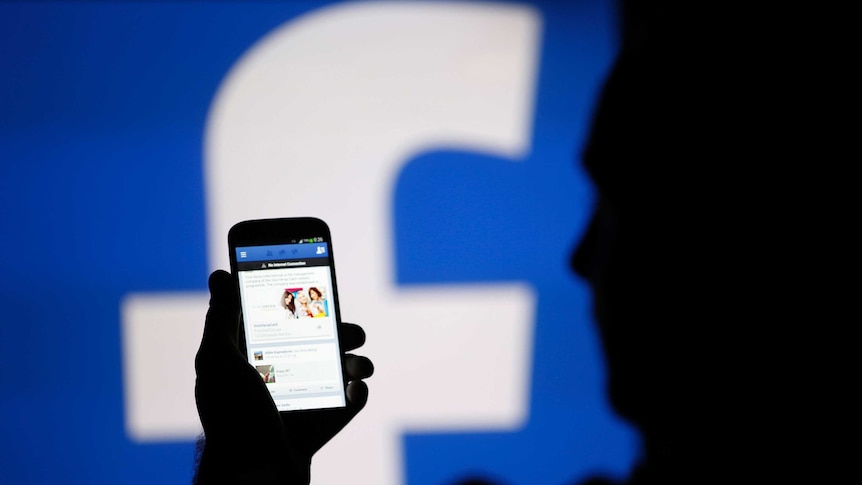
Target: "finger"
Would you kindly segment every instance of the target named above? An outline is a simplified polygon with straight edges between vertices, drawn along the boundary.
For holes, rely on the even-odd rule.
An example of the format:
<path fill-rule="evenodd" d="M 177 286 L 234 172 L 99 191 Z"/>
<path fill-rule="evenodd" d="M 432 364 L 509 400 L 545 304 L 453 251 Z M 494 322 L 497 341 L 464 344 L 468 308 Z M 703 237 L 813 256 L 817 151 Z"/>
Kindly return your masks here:
<path fill-rule="evenodd" d="M 357 380 L 349 384 L 347 388 L 348 406 L 350 412 L 354 415 L 364 408 L 368 398 L 368 387 L 363 381 Z"/>
<path fill-rule="evenodd" d="M 231 342 L 236 343 L 239 329 L 239 320 L 238 315 L 239 303 L 234 279 L 228 272 L 221 270 L 217 270 L 212 273 L 209 279 L 209 284 L 211 295 L 210 304 L 210 308 L 216 311 L 216 324 L 224 335 L 229 338 Z"/>
<path fill-rule="evenodd" d="M 360 347 L 365 343 L 366 335 L 363 329 L 358 325 L 350 323 L 342 322 L 339 327 L 339 336 L 343 352 L 348 352 Z"/>
<path fill-rule="evenodd" d="M 345 354 L 345 365 L 348 376 L 348 380 L 353 380 L 364 379 L 372 376 L 374 371 L 373 363 L 367 357 L 350 354 Z"/>
<path fill-rule="evenodd" d="M 239 320 L 238 315 L 238 304 L 233 279 L 229 273 L 218 269 L 210 275 L 209 286 L 211 296 L 205 322 L 204 334 L 201 344 L 201 353 L 205 353 L 215 347 L 226 344 L 236 346 Z"/>
<path fill-rule="evenodd" d="M 221 308 L 235 312 L 238 308 L 238 301 L 236 291 L 235 282 L 231 274 L 223 270 L 216 270 L 210 276 L 208 282 L 211 295 L 210 306 Z"/>

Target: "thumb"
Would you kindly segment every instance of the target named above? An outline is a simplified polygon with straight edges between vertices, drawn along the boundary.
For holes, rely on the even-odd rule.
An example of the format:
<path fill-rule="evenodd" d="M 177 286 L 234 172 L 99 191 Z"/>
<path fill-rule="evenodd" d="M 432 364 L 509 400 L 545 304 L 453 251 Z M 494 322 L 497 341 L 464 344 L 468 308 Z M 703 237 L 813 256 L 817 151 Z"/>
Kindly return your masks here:
<path fill-rule="evenodd" d="M 203 338 L 201 344 L 201 352 L 216 346 L 227 344 L 237 348 L 239 325 L 239 310 L 237 291 L 233 277 L 228 273 L 222 270 L 216 270 L 209 276 L 210 302 L 206 318 Z"/>

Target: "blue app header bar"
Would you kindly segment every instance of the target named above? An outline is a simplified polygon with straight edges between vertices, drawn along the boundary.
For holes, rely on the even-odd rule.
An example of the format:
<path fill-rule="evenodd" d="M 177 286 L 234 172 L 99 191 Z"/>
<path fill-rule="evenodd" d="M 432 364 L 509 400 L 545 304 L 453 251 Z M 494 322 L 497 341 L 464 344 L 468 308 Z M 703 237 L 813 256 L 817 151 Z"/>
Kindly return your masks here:
<path fill-rule="evenodd" d="M 310 258 L 329 258 L 328 243 L 324 242 L 316 243 L 290 244 L 244 247 L 236 247 L 236 259 L 238 263 L 245 262 L 280 260 L 305 259 Z"/>

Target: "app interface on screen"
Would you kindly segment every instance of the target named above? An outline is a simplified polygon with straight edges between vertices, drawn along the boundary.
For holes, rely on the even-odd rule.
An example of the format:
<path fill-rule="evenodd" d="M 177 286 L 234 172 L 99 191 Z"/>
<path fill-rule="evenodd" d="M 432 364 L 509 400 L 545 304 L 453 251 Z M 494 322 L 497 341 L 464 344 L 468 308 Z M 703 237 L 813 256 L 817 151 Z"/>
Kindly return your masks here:
<path fill-rule="evenodd" d="M 248 353 L 248 358 L 268 387 L 279 410 L 296 410 L 341 407 L 345 406 L 342 372 L 337 336 L 328 243 L 317 237 L 303 240 L 307 243 L 242 247 L 235 248 Z"/>

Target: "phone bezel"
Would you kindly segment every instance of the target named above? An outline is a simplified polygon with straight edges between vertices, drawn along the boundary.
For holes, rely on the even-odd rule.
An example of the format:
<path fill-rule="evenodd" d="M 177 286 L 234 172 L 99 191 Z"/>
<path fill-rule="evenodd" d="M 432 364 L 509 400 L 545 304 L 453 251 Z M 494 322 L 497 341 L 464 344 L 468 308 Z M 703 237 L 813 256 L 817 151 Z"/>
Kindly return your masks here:
<path fill-rule="evenodd" d="M 340 407 L 280 411 L 282 413 L 293 413 L 339 411 L 347 408 L 347 389 L 348 381 L 345 356 L 340 329 L 341 322 L 340 303 L 338 296 L 333 244 L 330 229 L 323 220 L 312 217 L 299 217 L 295 218 L 283 218 L 248 220 L 237 223 L 229 230 L 228 239 L 231 272 L 238 300 L 240 296 L 236 247 L 289 244 L 291 240 L 316 235 L 323 236 L 328 246 L 330 273 L 332 284 L 331 292 L 336 326 L 335 330 L 340 360 L 342 379 L 342 392 L 345 405 Z M 245 328 L 242 312 L 242 304 L 240 304 L 239 349 L 244 358 L 248 362 Z"/>

